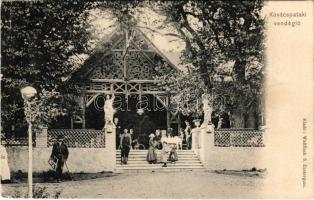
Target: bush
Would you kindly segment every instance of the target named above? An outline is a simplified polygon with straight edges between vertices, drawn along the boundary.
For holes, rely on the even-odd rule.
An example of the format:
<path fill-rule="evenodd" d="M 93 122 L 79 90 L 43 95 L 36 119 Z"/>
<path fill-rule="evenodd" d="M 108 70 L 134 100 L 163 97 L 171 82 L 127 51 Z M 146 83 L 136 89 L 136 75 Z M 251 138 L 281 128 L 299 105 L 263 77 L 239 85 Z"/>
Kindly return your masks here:
<path fill-rule="evenodd" d="M 58 199 L 60 197 L 61 191 L 56 191 L 52 194 L 48 192 L 47 191 L 47 187 L 42 187 L 35 185 L 34 184 L 33 191 L 33 198 L 38 198 L 42 199 L 47 198 Z M 16 198 L 28 198 L 28 192 L 25 193 L 27 194 L 23 194 L 19 191 L 16 191 L 14 195 L 11 197 Z"/>

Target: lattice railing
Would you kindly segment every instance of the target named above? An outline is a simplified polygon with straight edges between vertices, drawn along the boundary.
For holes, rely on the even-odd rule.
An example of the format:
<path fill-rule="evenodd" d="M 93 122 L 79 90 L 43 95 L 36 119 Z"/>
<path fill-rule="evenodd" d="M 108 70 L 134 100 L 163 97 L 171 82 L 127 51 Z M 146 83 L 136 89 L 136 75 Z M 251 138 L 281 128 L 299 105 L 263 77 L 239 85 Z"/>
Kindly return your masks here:
<path fill-rule="evenodd" d="M 28 137 L 23 137 L 19 138 L 1 138 L 1 145 L 6 146 L 28 146 Z M 36 141 L 34 137 L 33 139 L 33 146 L 37 145 L 36 144 Z"/>
<path fill-rule="evenodd" d="M 49 130 L 48 131 L 48 146 L 52 146 L 56 140 L 59 134 L 60 135 L 64 136 L 64 142 L 68 147 L 75 148 L 104 148 L 105 146 L 105 135 L 104 131 L 100 130 L 86 129 L 51 129 Z"/>
<path fill-rule="evenodd" d="M 247 129 L 221 129 L 219 130 L 215 130 L 214 137 L 215 146 L 222 147 L 265 147 L 263 137 L 264 132 L 259 130 Z"/>

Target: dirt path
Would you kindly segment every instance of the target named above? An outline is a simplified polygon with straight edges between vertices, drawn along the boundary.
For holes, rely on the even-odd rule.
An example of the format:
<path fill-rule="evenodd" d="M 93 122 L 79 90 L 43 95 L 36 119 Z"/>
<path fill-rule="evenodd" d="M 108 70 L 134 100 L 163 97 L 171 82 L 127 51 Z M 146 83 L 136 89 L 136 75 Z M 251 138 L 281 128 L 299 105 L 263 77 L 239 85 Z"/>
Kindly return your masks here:
<path fill-rule="evenodd" d="M 61 198 L 223 198 L 259 198 L 264 178 L 217 174 L 208 172 L 177 172 L 175 173 L 153 173 L 131 174 L 122 174 L 115 176 L 89 180 L 80 181 L 64 182 L 59 184 L 55 183 L 45 183 L 39 185 L 43 186 L 47 186 L 49 192 L 61 190 Z M 3 185 L 3 196 L 11 196 L 17 191 L 26 192 L 26 184 L 10 184 L 8 185 Z"/>

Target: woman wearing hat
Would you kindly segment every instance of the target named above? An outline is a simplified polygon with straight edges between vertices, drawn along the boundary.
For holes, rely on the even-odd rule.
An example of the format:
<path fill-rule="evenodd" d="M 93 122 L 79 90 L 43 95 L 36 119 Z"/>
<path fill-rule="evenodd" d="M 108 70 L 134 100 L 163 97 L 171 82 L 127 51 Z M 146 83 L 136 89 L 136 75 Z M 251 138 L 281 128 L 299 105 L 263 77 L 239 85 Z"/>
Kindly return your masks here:
<path fill-rule="evenodd" d="M 152 132 L 149 136 L 149 145 L 147 157 L 147 161 L 151 164 L 152 164 L 156 163 L 157 159 L 157 156 L 155 150 L 155 142 L 154 140 L 155 136 Z"/>

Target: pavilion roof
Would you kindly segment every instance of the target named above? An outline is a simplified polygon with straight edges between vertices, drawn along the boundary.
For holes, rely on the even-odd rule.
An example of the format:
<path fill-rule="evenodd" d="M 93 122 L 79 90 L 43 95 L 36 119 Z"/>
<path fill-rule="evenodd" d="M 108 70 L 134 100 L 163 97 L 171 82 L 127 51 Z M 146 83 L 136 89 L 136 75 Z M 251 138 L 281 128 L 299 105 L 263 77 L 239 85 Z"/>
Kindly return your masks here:
<path fill-rule="evenodd" d="M 71 75 L 71 79 L 74 78 L 87 78 L 90 73 L 99 66 L 95 63 L 97 59 L 103 60 L 107 58 L 113 51 L 117 51 L 122 50 L 123 43 L 126 43 L 125 48 L 129 51 L 135 51 L 133 48 L 138 48 L 136 42 L 146 43 L 143 48 L 137 49 L 144 54 L 149 61 L 154 61 L 155 57 L 150 53 L 153 53 L 158 56 L 169 65 L 172 69 L 179 70 L 178 66 L 180 66 L 180 52 L 164 52 L 147 37 L 144 32 L 143 32 L 138 28 L 134 28 L 135 36 L 129 38 L 130 43 L 129 46 L 134 46 L 129 50 L 127 43 L 128 45 L 128 39 L 123 39 L 124 34 L 128 33 L 128 30 L 117 30 L 113 31 L 109 34 L 106 34 L 95 47 L 88 56 L 84 57 L 84 61 L 81 65 L 77 67 L 78 69 Z M 142 40 L 140 41 L 134 41 L 134 45 L 132 40 Z"/>

